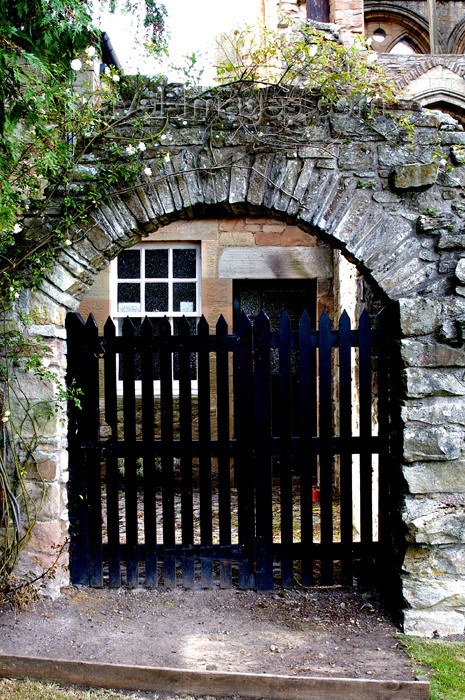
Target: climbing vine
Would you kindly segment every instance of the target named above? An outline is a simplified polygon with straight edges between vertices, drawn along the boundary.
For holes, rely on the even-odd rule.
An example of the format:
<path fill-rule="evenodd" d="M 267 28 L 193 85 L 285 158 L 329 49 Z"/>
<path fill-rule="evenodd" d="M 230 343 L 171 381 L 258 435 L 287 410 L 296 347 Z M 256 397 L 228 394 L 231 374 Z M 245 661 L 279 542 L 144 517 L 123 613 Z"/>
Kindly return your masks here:
<path fill-rule="evenodd" d="M 71 400 L 79 405 L 80 387 L 64 387 L 60 384 L 53 344 L 45 343 L 30 330 L 49 321 L 44 312 L 21 313 L 21 296 L 40 286 L 51 272 L 56 255 L 73 245 L 74 240 L 85 236 L 91 212 L 119 189 L 151 176 L 151 169 L 143 166 L 139 156 L 146 146 L 137 136 L 132 120 L 134 109 L 118 112 L 120 72 L 110 67 L 99 77 L 100 33 L 92 23 L 90 4 L 85 0 L 19 0 L 14 3 L 0 0 L 0 173 L 2 184 L 0 195 L 0 599 L 16 605 L 30 598 L 33 586 L 55 575 L 60 550 L 36 572 L 16 578 L 14 572 L 21 551 L 29 540 L 46 495 L 46 486 L 36 458 L 36 451 L 53 421 L 63 419 L 65 402 Z M 145 27 L 153 27 L 152 38 L 163 46 L 164 7 L 149 0 Z M 108 160 L 96 168 L 92 166 L 92 149 L 108 141 Z M 46 214 L 53 200 L 56 216 L 53 227 L 47 223 Z M 115 136 L 115 129 L 126 127 L 128 132 L 123 140 Z M 39 394 L 47 395 L 47 400 L 33 398 Z M 34 391 L 39 383 L 43 391 Z"/>

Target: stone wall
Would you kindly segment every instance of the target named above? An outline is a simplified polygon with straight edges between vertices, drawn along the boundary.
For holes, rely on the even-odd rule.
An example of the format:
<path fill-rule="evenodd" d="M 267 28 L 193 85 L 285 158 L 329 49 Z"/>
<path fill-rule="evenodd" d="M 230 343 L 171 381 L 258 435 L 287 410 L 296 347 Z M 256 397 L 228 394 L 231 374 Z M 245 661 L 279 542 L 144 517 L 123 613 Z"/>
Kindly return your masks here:
<path fill-rule="evenodd" d="M 167 123 L 162 138 L 139 156 L 157 174 L 128 195 L 112 197 L 96 211 L 87 237 L 58 252 L 56 267 L 39 290 L 23 294 L 20 310 L 37 309 L 44 323 L 29 330 L 56 348 L 58 373 L 65 376 L 63 326 L 66 309 L 75 310 L 97 274 L 122 250 L 151 233 L 161 236 L 169 223 L 183 220 L 185 226 L 199 218 L 241 219 L 242 231 L 221 230 L 225 238 L 253 234 L 256 250 L 258 234 L 287 236 L 286 227 L 292 226 L 340 250 L 364 274 L 383 301 L 395 303 L 400 313 L 402 368 L 396 384 L 402 395 L 402 465 L 392 464 L 396 500 L 400 502 L 408 539 L 397 544 L 406 548 L 402 577 L 405 631 L 416 634 L 462 634 L 465 622 L 465 529 L 464 436 L 465 358 L 463 347 L 465 328 L 465 199 L 462 191 L 465 178 L 460 146 L 465 143 L 464 130 L 439 114 L 423 113 L 415 103 L 406 103 L 366 121 L 346 111 L 324 114 L 308 101 L 290 127 L 279 93 L 268 96 L 268 107 L 280 105 L 265 132 L 251 121 L 245 125 L 243 104 L 231 97 L 225 110 L 224 92 L 202 97 L 202 108 L 185 98 L 181 88 L 166 86 L 162 113 L 157 89 L 147 89 L 140 106 L 151 110 L 147 136 Z M 62 509 L 66 496 L 66 430 L 57 420 L 40 449 L 50 470 L 50 492 L 56 493 L 59 507 L 43 513 L 31 549 L 43 551 L 67 532 L 66 511 Z M 283 231 L 256 231 L 245 230 L 253 217 L 277 220 Z M 171 156 L 159 171 L 155 166 L 160 147 Z M 90 156 L 95 164 L 105 161 L 106 154 L 98 145 Z M 396 118 L 409 115 L 415 127 L 414 133 Z M 55 201 L 46 225 L 53 226 L 53 213 L 61 202 Z M 205 147 L 205 133 L 215 146 Z"/>

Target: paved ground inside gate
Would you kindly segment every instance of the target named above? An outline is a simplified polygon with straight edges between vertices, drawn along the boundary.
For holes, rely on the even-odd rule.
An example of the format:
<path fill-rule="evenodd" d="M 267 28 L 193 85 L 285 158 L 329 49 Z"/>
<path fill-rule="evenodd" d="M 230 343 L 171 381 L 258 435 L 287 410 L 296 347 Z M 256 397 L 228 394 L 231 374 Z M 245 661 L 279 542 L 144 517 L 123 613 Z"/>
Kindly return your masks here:
<path fill-rule="evenodd" d="M 413 672 L 407 664 L 407 658 L 393 635 L 398 631 L 376 595 L 355 589 L 330 588 L 277 590 L 271 593 L 231 590 L 125 590 L 91 589 L 70 587 L 55 601 L 45 600 L 37 603 L 34 610 L 25 612 L 0 610 L 0 654 L 29 656 L 71 660 L 93 660 L 102 662 L 191 669 L 315 676 L 413 680 Z"/>

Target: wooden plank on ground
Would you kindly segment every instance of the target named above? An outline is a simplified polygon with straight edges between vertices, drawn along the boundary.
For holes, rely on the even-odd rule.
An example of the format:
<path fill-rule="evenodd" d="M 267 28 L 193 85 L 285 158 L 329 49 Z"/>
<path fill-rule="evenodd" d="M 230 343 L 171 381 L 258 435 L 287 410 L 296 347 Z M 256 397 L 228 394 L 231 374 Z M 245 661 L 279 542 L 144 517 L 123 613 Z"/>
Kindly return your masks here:
<path fill-rule="evenodd" d="M 25 678 L 54 681 L 68 685 L 144 691 L 183 693 L 224 697 L 238 695 L 243 698 L 261 698 L 291 700 L 297 697 L 302 700 L 428 700 L 430 691 L 429 683 L 421 681 L 406 681 L 285 676 L 245 673 L 194 671 L 181 669 L 128 666 L 81 661 L 71 661 L 13 656 L 0 656 L 0 676 L 12 678 Z"/>

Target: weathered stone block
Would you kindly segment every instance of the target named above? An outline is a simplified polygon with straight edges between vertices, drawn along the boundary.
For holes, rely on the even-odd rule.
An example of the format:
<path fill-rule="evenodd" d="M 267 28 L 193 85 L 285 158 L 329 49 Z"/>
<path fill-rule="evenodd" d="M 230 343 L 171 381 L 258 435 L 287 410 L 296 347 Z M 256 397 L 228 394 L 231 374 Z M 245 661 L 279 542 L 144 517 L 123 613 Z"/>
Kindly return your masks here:
<path fill-rule="evenodd" d="M 378 161 L 380 166 L 389 168 L 406 164 L 430 162 L 432 155 L 432 149 L 416 148 L 412 149 L 407 146 L 400 146 L 383 143 L 378 146 Z"/>
<path fill-rule="evenodd" d="M 451 207 L 454 212 L 461 218 L 465 218 L 465 201 L 464 201 L 460 199 L 459 200 L 452 202 Z"/>
<path fill-rule="evenodd" d="M 254 234 L 250 232 L 241 231 L 243 232 L 225 232 L 219 234 L 219 245 L 224 247 L 231 246 L 253 246 L 255 242 Z"/>
<path fill-rule="evenodd" d="M 404 577 L 403 582 L 403 593 L 406 600 L 413 609 L 438 608 L 444 611 L 448 609 L 460 608 L 465 606 L 465 580 L 461 578 L 457 579 L 449 578 L 433 579 Z"/>
<path fill-rule="evenodd" d="M 425 576 L 429 578 L 452 576 L 456 577 L 465 576 L 465 548 L 460 545 L 444 545 L 439 547 L 419 546 L 409 546 L 404 557 L 403 569 L 407 572 L 415 576 Z"/>
<path fill-rule="evenodd" d="M 385 190 L 378 192 L 374 192 L 372 196 L 375 201 L 381 203 L 399 203 L 399 196 L 395 193 Z"/>
<path fill-rule="evenodd" d="M 426 398 L 422 400 L 412 401 L 407 400 L 401 409 L 401 414 L 404 422 L 411 421 L 425 423 L 429 425 L 440 425 L 446 423 L 465 425 L 465 402 L 454 397 L 437 397 L 433 398 Z"/>
<path fill-rule="evenodd" d="M 465 625 L 465 616 L 458 612 L 436 610 L 438 611 L 412 610 L 404 610 L 403 632 L 408 635 L 427 637 L 432 637 L 438 635 L 442 637 L 459 634 L 463 634 Z"/>
<path fill-rule="evenodd" d="M 443 233 L 439 238 L 437 245 L 438 249 L 441 250 L 453 249 L 457 248 L 461 249 L 465 248 L 465 236 L 463 230 L 455 234 L 449 233 Z"/>
<path fill-rule="evenodd" d="M 392 183 L 395 190 L 404 191 L 410 191 L 421 190 L 430 187 L 436 183 L 438 174 L 438 164 L 434 162 L 426 164 L 419 163 L 408 165 L 397 166 L 394 170 L 392 176 Z"/>
<path fill-rule="evenodd" d="M 411 494 L 419 494 L 440 492 L 445 493 L 465 493 L 465 462 L 461 460 L 455 461 L 420 463 L 403 467 L 403 474 Z"/>
<path fill-rule="evenodd" d="M 318 247 L 304 247 L 270 248 L 260 247 L 248 248 L 244 256 L 244 249 L 229 247 L 222 253 L 218 267 L 218 273 L 220 278 L 244 279 L 253 278 L 257 279 L 328 278 L 333 276 L 332 255 L 332 250 Z"/>
<path fill-rule="evenodd" d="M 57 483 L 47 483 L 43 485 L 39 482 L 27 482 L 26 489 L 30 498 L 40 509 L 38 513 L 38 518 L 40 522 L 58 520 L 62 517 L 65 504 L 65 491 L 61 485 Z"/>
<path fill-rule="evenodd" d="M 336 138 L 352 138 L 358 141 L 361 139 L 365 140 L 374 141 L 378 140 L 379 136 L 364 120 L 356 118 L 348 113 L 343 113 L 339 114 L 334 114 L 330 115 L 330 124 L 332 136 Z"/>
<path fill-rule="evenodd" d="M 452 145 L 450 151 L 453 162 L 457 165 L 463 165 L 465 162 L 465 151 L 463 147 L 456 145 Z"/>
<path fill-rule="evenodd" d="M 465 258 L 461 258 L 458 262 L 456 267 L 455 270 L 455 275 L 460 282 L 465 282 Z"/>
<path fill-rule="evenodd" d="M 436 330 L 441 320 L 441 306 L 438 301 L 427 299 L 399 299 L 400 321 L 402 331 L 405 336 L 417 336 L 430 334 Z"/>
<path fill-rule="evenodd" d="M 324 144 L 317 146 L 303 146 L 298 149 L 298 153 L 301 158 L 306 159 L 310 158 L 315 159 L 329 159 L 333 160 L 337 157 L 338 151 L 337 146 L 330 144 Z"/>
<path fill-rule="evenodd" d="M 442 132 L 441 137 L 441 145 L 461 145 L 465 144 L 465 132 L 450 131 L 448 132 Z"/>
<path fill-rule="evenodd" d="M 408 529 L 408 541 L 413 543 L 431 545 L 452 545 L 465 544 L 465 497 L 462 493 L 440 496 L 419 498 L 406 497 L 403 510 L 403 520 Z"/>
<path fill-rule="evenodd" d="M 66 523 L 63 521 L 52 521 L 48 522 L 37 522 L 32 531 L 31 538 L 29 542 L 29 550 L 40 553 L 50 554 L 52 550 L 52 545 L 56 545 L 63 542 L 66 530 Z"/>
<path fill-rule="evenodd" d="M 435 216 L 419 215 L 417 222 L 417 229 L 419 233 L 433 233 L 438 230 L 445 229 L 455 225 L 455 219 L 454 215 L 447 212 L 443 212 Z"/>
<path fill-rule="evenodd" d="M 353 144 L 349 146 L 345 145 L 341 146 L 338 161 L 339 169 L 344 171 L 353 170 L 363 170 L 373 168 L 373 153 L 370 146 L 362 144 Z"/>
<path fill-rule="evenodd" d="M 451 371 L 411 367 L 404 370 L 404 374 L 406 381 L 406 392 L 408 397 L 413 398 L 417 398 L 425 396 L 461 396 L 465 395 L 465 383 L 459 380 L 459 375 L 462 379 L 462 374 L 459 370 Z"/>
<path fill-rule="evenodd" d="M 464 439 L 463 430 L 455 430 L 441 426 L 411 426 L 409 423 L 404 430 L 404 459 L 408 462 L 412 462 L 420 460 L 426 460 L 430 461 L 439 460 L 453 460 L 457 459 L 461 456 Z"/>

